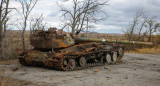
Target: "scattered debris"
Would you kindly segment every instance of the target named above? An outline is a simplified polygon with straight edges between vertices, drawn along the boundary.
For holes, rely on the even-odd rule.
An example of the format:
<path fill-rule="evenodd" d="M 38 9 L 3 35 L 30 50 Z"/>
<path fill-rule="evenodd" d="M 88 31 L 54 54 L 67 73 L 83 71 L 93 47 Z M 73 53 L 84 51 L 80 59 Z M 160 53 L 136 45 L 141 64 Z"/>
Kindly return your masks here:
<path fill-rule="evenodd" d="M 95 70 L 94 72 L 99 72 L 99 70 Z"/>

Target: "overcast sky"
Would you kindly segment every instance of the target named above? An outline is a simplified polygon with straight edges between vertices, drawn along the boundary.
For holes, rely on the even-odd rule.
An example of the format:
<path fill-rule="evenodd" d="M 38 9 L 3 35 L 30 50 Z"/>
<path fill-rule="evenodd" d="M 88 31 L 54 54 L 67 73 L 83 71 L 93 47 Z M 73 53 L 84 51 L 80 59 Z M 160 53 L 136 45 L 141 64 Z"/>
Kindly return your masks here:
<path fill-rule="evenodd" d="M 106 11 L 108 15 L 108 19 L 102 22 L 97 23 L 94 31 L 101 33 L 123 33 L 122 29 L 126 27 L 125 26 L 129 24 L 129 23 L 132 19 L 132 18 L 135 14 L 135 13 L 138 9 L 142 9 L 143 8 L 148 14 L 148 15 L 160 17 L 160 0 L 109 0 L 108 4 L 110 5 L 106 7 L 105 6 L 105 11 Z M 59 3 L 64 3 L 67 8 L 70 8 L 72 3 L 70 0 L 65 2 L 61 2 L 64 0 L 39 0 L 39 1 L 36 5 L 33 11 L 32 12 L 31 16 L 35 15 L 39 15 L 43 13 L 44 19 L 44 21 L 48 23 L 48 25 L 52 27 L 56 27 L 60 29 L 61 22 L 60 17 L 60 15 L 63 13 L 59 11 L 60 9 L 57 5 L 57 1 L 59 1 Z M 20 4 L 13 0 L 10 4 L 12 6 L 18 8 L 20 8 Z M 13 16 L 14 14 L 14 19 L 19 18 L 19 16 L 16 12 L 12 12 Z"/>

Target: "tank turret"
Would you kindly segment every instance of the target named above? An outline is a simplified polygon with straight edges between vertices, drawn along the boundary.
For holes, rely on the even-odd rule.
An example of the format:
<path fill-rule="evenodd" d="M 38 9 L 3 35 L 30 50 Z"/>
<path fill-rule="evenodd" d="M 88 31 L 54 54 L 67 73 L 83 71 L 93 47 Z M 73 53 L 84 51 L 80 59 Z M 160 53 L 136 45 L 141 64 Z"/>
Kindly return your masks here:
<path fill-rule="evenodd" d="M 45 49 L 60 48 L 65 48 L 75 44 L 74 39 L 68 34 L 62 31 L 56 31 L 55 27 L 54 29 L 53 27 L 52 29 L 50 29 L 47 31 L 38 30 L 33 33 L 30 38 L 30 43 L 34 48 L 39 49 Z"/>

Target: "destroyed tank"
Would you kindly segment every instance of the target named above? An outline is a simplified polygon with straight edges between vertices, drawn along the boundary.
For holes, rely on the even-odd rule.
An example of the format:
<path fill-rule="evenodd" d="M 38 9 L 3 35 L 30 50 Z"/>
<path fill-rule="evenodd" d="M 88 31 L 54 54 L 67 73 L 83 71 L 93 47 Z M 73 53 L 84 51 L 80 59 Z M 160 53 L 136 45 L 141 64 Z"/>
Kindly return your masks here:
<path fill-rule="evenodd" d="M 108 64 L 113 64 L 121 60 L 124 54 L 124 50 L 123 46 L 120 45 L 120 43 L 129 43 L 148 44 L 144 42 L 119 41 L 102 39 L 98 39 L 84 38 L 71 36 L 71 35 L 62 31 L 56 31 L 56 29 L 51 29 L 47 31 L 38 30 L 33 33 L 30 38 L 30 44 L 35 48 L 31 50 L 22 51 L 24 52 L 19 52 L 19 56 L 18 56 L 20 64 L 27 66 L 31 65 L 34 66 L 39 66 L 39 65 L 48 67 L 53 68 L 58 70 L 62 70 L 66 71 L 71 70 L 77 70 L 86 68 L 99 65 Z"/>

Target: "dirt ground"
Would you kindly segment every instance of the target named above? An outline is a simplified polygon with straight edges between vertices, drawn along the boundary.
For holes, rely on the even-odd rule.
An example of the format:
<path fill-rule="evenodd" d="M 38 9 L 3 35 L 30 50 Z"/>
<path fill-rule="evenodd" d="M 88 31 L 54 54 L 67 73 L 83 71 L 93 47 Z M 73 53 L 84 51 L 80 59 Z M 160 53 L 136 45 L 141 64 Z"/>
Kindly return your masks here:
<path fill-rule="evenodd" d="M 122 61 L 113 65 L 107 65 L 95 67 L 92 67 L 88 69 L 73 71 L 59 71 L 45 68 L 41 67 L 29 67 L 21 66 L 18 62 L 14 62 L 6 65 L 7 64 L 0 64 L 0 68 L 3 72 L 2 75 L 8 75 L 13 78 L 19 81 L 19 85 L 22 86 L 45 86 L 43 85 L 50 86 L 160 86 L 160 55 L 142 54 L 126 53 Z"/>

